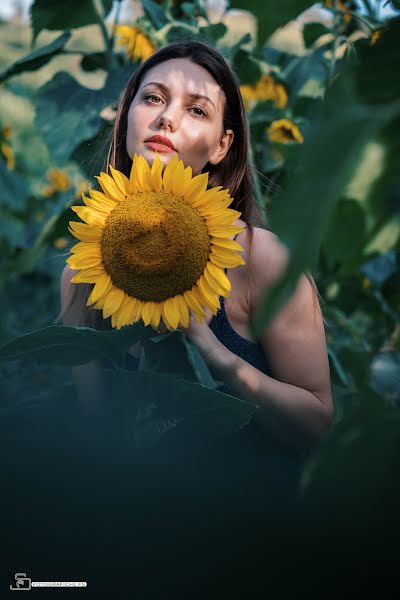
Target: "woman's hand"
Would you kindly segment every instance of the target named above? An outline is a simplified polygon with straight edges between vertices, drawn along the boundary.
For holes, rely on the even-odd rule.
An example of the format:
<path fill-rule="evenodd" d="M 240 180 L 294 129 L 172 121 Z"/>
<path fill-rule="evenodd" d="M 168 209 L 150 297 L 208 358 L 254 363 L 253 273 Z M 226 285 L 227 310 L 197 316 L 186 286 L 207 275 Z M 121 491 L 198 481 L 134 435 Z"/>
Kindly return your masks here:
<path fill-rule="evenodd" d="M 202 323 L 198 322 L 194 314 L 190 309 L 189 314 L 189 326 L 186 328 L 182 326 L 178 327 L 186 336 L 199 350 L 206 362 L 214 357 L 220 343 L 218 339 L 211 330 L 208 324 L 213 314 L 210 309 L 204 308 L 206 316 Z M 161 319 L 158 329 L 160 333 L 166 333 L 169 331 Z"/>

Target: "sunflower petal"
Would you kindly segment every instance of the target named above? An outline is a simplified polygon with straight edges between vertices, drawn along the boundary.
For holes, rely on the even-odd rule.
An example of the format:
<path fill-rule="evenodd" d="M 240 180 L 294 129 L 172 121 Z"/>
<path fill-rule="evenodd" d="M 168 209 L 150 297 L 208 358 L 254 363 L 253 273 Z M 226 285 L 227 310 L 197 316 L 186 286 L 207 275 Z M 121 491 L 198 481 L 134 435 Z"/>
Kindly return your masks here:
<path fill-rule="evenodd" d="M 225 248 L 233 250 L 244 251 L 244 248 L 234 240 L 221 238 L 212 238 L 210 243 L 216 246 Z"/>
<path fill-rule="evenodd" d="M 218 294 L 210 287 L 205 278 L 203 274 L 197 282 L 197 286 L 204 299 L 206 305 L 213 309 L 220 309 L 220 304 Z"/>
<path fill-rule="evenodd" d="M 178 156 L 174 156 L 171 160 L 167 165 L 164 171 L 163 178 L 163 188 L 166 193 L 171 193 L 173 192 L 175 173 L 179 160 Z"/>
<path fill-rule="evenodd" d="M 145 325 L 146 326 L 147 326 L 152 322 L 155 309 L 155 302 L 151 301 L 145 301 L 142 310 L 142 319 Z"/>
<path fill-rule="evenodd" d="M 74 245 L 70 250 L 71 253 L 84 253 L 88 255 L 93 254 L 97 254 L 101 252 L 99 243 L 97 242 L 83 242 L 81 241 Z"/>
<path fill-rule="evenodd" d="M 176 167 L 174 176 L 173 181 L 173 188 L 172 192 L 175 196 L 179 197 L 183 196 L 184 191 L 185 187 L 185 178 L 184 174 L 185 168 L 182 160 L 179 160 Z"/>
<path fill-rule="evenodd" d="M 202 306 L 198 297 L 193 290 L 186 290 L 183 295 L 189 307 L 198 318 L 199 315 L 202 319 L 206 316 Z"/>
<path fill-rule="evenodd" d="M 246 229 L 240 226 L 230 225 L 232 226 L 217 226 L 209 227 L 209 234 L 216 237 L 221 238 L 228 238 L 233 235 L 235 235 L 245 230 Z"/>
<path fill-rule="evenodd" d="M 114 168 L 110 165 L 109 167 L 111 172 L 111 174 L 119 190 L 123 195 L 127 195 L 129 192 L 130 186 L 130 182 L 128 178 L 121 172 Z"/>
<path fill-rule="evenodd" d="M 96 241 L 100 241 L 102 236 L 102 228 L 90 226 L 84 223 L 70 221 L 68 229 L 73 236 L 82 241 L 92 242 Z"/>
<path fill-rule="evenodd" d="M 217 266 L 224 268 L 233 268 L 242 265 L 246 264 L 243 258 L 239 256 L 233 256 L 229 258 L 224 257 L 222 258 L 216 254 L 212 253 L 210 255 L 210 260 Z"/>
<path fill-rule="evenodd" d="M 206 191 L 206 187 L 208 182 L 208 173 L 201 173 L 193 178 L 191 182 L 190 188 L 185 191 L 185 199 L 195 205 L 196 199 Z"/>
<path fill-rule="evenodd" d="M 102 258 L 97 256 L 92 255 L 88 256 L 84 256 L 73 254 L 66 259 L 66 261 L 70 266 L 73 269 L 79 270 L 88 268 L 97 267 L 102 263 Z"/>
<path fill-rule="evenodd" d="M 106 218 L 104 215 L 98 212 L 93 209 L 86 206 L 71 206 L 71 209 L 85 222 L 89 225 L 98 226 L 104 226 Z"/>
<path fill-rule="evenodd" d="M 163 319 L 167 327 L 171 330 L 176 330 L 178 326 L 179 322 L 179 305 L 176 305 L 175 299 L 174 297 L 170 297 L 163 302 L 162 307 L 162 313 Z"/>
<path fill-rule="evenodd" d="M 227 292 L 231 291 L 232 287 L 230 282 L 223 269 L 219 268 L 213 263 L 208 260 L 204 274 L 209 273 L 213 281 L 217 282 L 223 291 L 218 293 L 223 295 Z"/>
<path fill-rule="evenodd" d="M 101 298 L 103 302 L 103 318 L 106 319 L 119 309 L 123 300 L 125 293 L 123 290 L 114 286 L 106 295 Z"/>
<path fill-rule="evenodd" d="M 152 189 L 156 192 L 160 192 L 162 185 L 162 176 L 163 164 L 157 152 L 151 168 L 151 183 Z"/>
<path fill-rule="evenodd" d="M 143 156 L 139 155 L 135 155 L 136 161 L 136 174 L 137 184 L 141 192 L 151 191 L 150 178 L 150 167 L 146 160 L 145 160 Z"/>
<path fill-rule="evenodd" d="M 189 321 L 190 317 L 189 312 L 189 308 L 182 294 L 178 294 L 180 295 L 175 296 L 175 302 L 179 307 L 179 311 L 180 315 L 179 318 L 179 322 L 184 328 L 188 328 L 189 326 Z"/>
<path fill-rule="evenodd" d="M 78 272 L 71 278 L 71 282 L 78 283 L 95 283 L 98 279 L 104 272 L 104 268 L 98 268 L 94 268 L 84 269 Z"/>
<path fill-rule="evenodd" d="M 101 171 L 100 176 L 96 176 L 96 178 L 99 182 L 106 196 L 116 201 L 122 201 L 125 199 L 127 192 L 123 193 L 120 190 L 118 186 L 114 180 L 111 176 Z"/>
<path fill-rule="evenodd" d="M 87 305 L 93 304 L 97 302 L 101 298 L 110 290 L 113 284 L 111 278 L 105 271 L 97 280 L 93 289 L 87 301 Z"/>

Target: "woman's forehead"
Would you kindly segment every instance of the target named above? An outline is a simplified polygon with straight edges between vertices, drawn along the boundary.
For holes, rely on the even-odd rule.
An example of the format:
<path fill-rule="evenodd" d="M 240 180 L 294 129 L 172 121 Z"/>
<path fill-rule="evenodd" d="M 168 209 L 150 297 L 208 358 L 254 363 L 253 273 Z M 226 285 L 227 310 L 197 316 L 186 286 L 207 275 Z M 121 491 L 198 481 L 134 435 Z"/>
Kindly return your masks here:
<path fill-rule="evenodd" d="M 165 61 L 151 68 L 144 76 L 140 86 L 143 87 L 152 83 L 159 83 L 174 91 L 179 91 L 186 92 L 190 94 L 207 95 L 214 101 L 221 101 L 224 95 L 219 85 L 208 71 L 201 66 L 187 59 L 176 58 Z"/>

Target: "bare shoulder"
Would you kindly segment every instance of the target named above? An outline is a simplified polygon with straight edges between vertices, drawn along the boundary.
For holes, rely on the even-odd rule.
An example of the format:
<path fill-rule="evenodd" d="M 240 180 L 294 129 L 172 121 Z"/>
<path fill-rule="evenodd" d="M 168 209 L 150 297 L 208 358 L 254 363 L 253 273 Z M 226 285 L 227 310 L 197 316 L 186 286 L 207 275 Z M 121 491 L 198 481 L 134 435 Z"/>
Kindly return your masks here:
<path fill-rule="evenodd" d="M 75 275 L 77 271 L 70 268 L 67 263 L 63 270 L 61 275 L 60 284 L 61 302 L 69 297 L 72 287 L 71 278 Z"/>

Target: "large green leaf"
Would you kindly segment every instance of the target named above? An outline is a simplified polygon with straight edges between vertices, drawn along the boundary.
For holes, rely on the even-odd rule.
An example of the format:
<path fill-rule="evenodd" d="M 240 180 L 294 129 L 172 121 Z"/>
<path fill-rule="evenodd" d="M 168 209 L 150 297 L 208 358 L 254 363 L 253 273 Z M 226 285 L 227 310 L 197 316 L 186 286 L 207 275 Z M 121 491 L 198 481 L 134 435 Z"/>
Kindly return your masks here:
<path fill-rule="evenodd" d="M 0 82 L 1 82 L 10 77 L 25 71 L 37 70 L 49 62 L 55 55 L 59 54 L 69 40 L 71 33 L 67 31 L 63 33 L 52 42 L 33 51 L 31 53 L 20 59 L 11 65 L 0 74 Z"/>
<path fill-rule="evenodd" d="M 125 423 L 129 436 L 129 428 L 138 447 L 144 449 L 158 444 L 166 432 L 170 435 L 182 436 L 187 439 L 195 437 L 205 439 L 216 436 L 229 435 L 238 431 L 250 422 L 257 408 L 255 405 L 225 393 L 204 386 L 196 382 L 179 379 L 173 374 L 155 372 L 135 371 L 130 372 L 118 369 L 106 372 L 108 384 L 112 387 L 110 395 L 115 403 L 130 413 L 132 419 L 131 426 Z M 137 410 L 137 419 L 132 418 L 136 411 L 131 410 L 133 404 Z"/>
<path fill-rule="evenodd" d="M 26 182 L 24 178 L 16 172 L 8 170 L 4 161 L 0 155 L 0 207 L 6 207 L 14 211 L 24 211 L 28 197 L 28 190 Z"/>
<path fill-rule="evenodd" d="M 84 327 L 49 326 L 21 336 L 7 343 L 0 348 L 0 361 L 8 361 L 20 359 L 31 356 L 43 363 L 49 364 L 72 365 L 80 365 L 101 358 L 109 358 L 117 364 L 123 364 L 125 354 L 130 347 L 141 338 L 153 334 L 151 330 L 141 323 L 118 330 L 100 331 Z"/>
<path fill-rule="evenodd" d="M 34 40 L 43 29 L 54 30 L 65 30 L 89 25 L 98 22 L 98 17 L 92 0 L 70 0 L 67 2 L 61 2 L 58 0 L 34 0 L 30 9 L 32 29 Z M 104 8 L 105 16 L 110 12 L 113 3 L 112 0 L 102 0 L 102 5 Z"/>
<path fill-rule="evenodd" d="M 267 300 L 259 310 L 253 325 L 253 335 L 257 336 L 268 321 L 287 300 L 293 292 L 297 279 L 302 272 L 315 268 L 320 245 L 336 203 L 344 188 L 349 182 L 356 168 L 365 145 L 393 116 L 395 110 L 378 109 L 374 110 L 356 103 L 352 89 L 350 76 L 342 75 L 331 89 L 325 100 L 323 109 L 315 121 L 303 148 L 301 157 L 302 167 L 290 181 L 287 188 L 272 207 L 271 221 L 273 230 L 288 248 L 290 253 L 290 261 L 285 274 L 269 293 Z M 343 110 L 337 111 L 339 105 Z"/>
<path fill-rule="evenodd" d="M 145 13 L 155 28 L 156 30 L 160 29 L 169 22 L 166 14 L 163 8 L 157 3 L 152 0 L 141 0 L 142 7 Z"/>
<path fill-rule="evenodd" d="M 182 331 L 177 330 L 163 335 L 158 335 L 148 339 L 144 345 L 144 351 L 141 356 L 139 367 L 140 370 L 157 372 L 162 373 L 175 373 L 175 375 L 189 381 L 195 381 L 207 387 L 215 388 L 219 385 L 214 381 L 204 360 L 198 350 L 187 338 Z"/>
<path fill-rule="evenodd" d="M 55 160 L 60 164 L 64 163 L 81 143 L 92 138 L 97 134 L 102 122 L 100 113 L 103 108 L 116 102 L 135 68 L 130 65 L 110 72 L 104 86 L 101 90 L 93 90 L 82 86 L 66 72 L 58 72 L 52 80 L 39 89 L 36 108 L 36 124 L 48 146 L 50 152 Z"/>
<path fill-rule="evenodd" d="M 230 3 L 231 8 L 244 9 L 254 13 L 258 20 L 258 42 L 261 46 L 270 35 L 280 27 L 285 25 L 290 21 L 298 16 L 302 12 L 314 3 L 309 0 L 271 0 L 267 2 L 264 0 L 231 0 Z"/>

